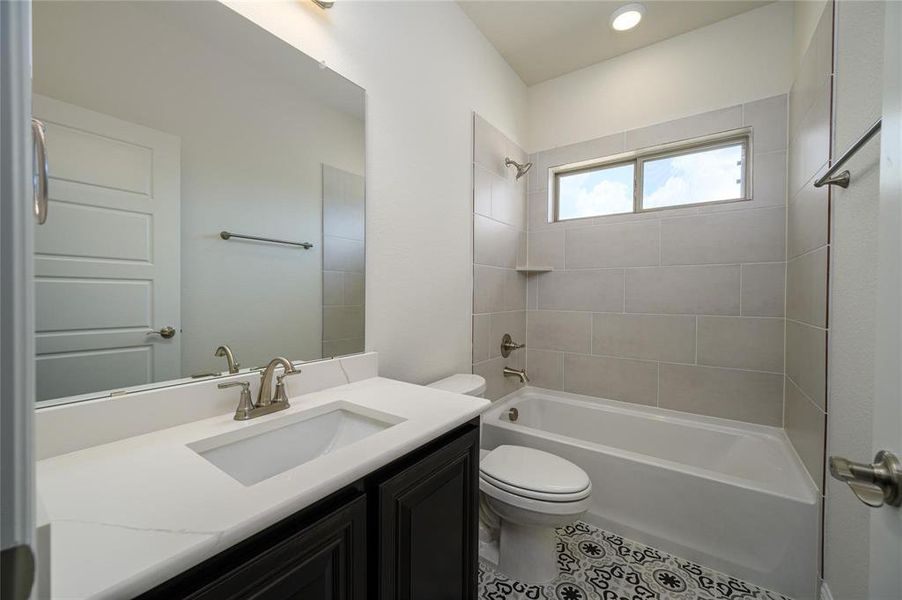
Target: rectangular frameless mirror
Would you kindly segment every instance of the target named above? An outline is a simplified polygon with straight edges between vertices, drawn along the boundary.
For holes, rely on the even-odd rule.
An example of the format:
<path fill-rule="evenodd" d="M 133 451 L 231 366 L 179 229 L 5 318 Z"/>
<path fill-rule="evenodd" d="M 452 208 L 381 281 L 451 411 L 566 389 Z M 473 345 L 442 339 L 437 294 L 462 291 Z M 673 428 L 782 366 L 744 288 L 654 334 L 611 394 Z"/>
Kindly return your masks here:
<path fill-rule="evenodd" d="M 45 124 L 50 179 L 48 220 L 35 229 L 37 396 L 42 405 L 78 400 L 228 373 L 227 356 L 216 348 L 227 344 L 243 369 L 260 367 L 277 355 L 302 361 L 364 351 L 364 173 L 365 91 L 217 2 L 87 2 L 75 1 L 34 3 L 33 114 Z"/>

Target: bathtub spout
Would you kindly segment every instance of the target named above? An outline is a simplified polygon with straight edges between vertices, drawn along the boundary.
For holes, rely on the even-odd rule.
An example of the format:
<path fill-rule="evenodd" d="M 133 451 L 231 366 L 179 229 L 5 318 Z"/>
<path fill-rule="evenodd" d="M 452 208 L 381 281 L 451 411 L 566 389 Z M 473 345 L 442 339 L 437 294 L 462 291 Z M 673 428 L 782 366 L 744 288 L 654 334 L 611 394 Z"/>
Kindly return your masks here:
<path fill-rule="evenodd" d="M 525 384 L 530 381 L 528 377 L 525 369 L 516 369 L 505 366 L 503 370 L 504 377 L 518 377 L 521 383 Z"/>

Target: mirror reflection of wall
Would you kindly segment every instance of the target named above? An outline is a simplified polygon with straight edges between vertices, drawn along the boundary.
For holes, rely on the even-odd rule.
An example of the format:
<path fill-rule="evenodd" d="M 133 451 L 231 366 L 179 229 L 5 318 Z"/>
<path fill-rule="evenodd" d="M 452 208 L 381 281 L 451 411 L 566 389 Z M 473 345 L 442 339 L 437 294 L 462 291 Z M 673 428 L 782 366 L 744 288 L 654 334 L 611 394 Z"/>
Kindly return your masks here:
<path fill-rule="evenodd" d="M 365 209 L 364 194 L 364 178 L 359 175 L 323 164 L 323 329 L 322 356 L 329 357 L 364 351 L 364 295 L 365 291 L 364 256 Z"/>
<path fill-rule="evenodd" d="M 67 2 L 34 3 L 34 114 L 46 123 L 51 197 L 48 223 L 37 228 L 35 253 L 38 398 L 97 397 L 114 390 L 224 371 L 225 359 L 213 355 L 218 345 L 229 344 L 243 368 L 259 367 L 276 355 L 305 360 L 363 350 L 363 241 L 364 91 L 219 4 L 210 2 Z M 342 295 L 335 306 L 324 307 L 324 266 L 342 275 Z M 335 254 L 324 242 L 331 198 L 336 198 L 336 227 L 354 227 L 338 234 Z M 313 244 L 309 247 L 220 237 L 221 231 Z M 327 193 L 329 168 L 340 174 L 338 194 Z M 173 337 L 148 333 L 172 326 Z"/>

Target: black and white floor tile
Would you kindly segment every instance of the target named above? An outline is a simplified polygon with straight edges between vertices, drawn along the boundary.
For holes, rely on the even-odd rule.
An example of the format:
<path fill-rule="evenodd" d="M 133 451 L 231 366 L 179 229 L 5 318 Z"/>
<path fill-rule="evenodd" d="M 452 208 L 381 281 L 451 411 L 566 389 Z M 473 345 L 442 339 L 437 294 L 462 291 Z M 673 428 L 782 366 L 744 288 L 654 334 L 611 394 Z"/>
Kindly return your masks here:
<path fill-rule="evenodd" d="M 783 596 L 691 562 L 626 539 L 583 522 L 578 521 L 557 530 L 558 538 L 557 550 L 560 575 L 547 584 L 531 585 L 512 580 L 498 571 L 488 562 L 480 561 L 479 580 L 479 600 L 790 600 Z"/>

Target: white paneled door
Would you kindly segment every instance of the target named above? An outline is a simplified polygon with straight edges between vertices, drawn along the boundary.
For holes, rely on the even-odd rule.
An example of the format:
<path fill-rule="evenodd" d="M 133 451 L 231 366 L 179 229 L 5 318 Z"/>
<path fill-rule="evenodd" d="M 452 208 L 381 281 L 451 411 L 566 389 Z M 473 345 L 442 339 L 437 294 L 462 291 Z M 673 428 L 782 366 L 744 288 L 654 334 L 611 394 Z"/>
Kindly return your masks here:
<path fill-rule="evenodd" d="M 33 115 L 45 123 L 50 179 L 48 221 L 35 229 L 36 395 L 37 401 L 106 391 L 180 377 L 180 138 L 43 96 L 33 95 Z M 168 339 L 150 332 L 173 327 L 176 334 Z"/>
<path fill-rule="evenodd" d="M 902 4 L 890 1 L 885 7 L 883 123 L 880 140 L 881 146 L 879 219 L 880 225 L 878 236 L 879 260 L 877 306 L 876 368 L 873 441 L 874 451 L 886 449 L 902 457 L 902 38 L 897 34 L 902 28 Z M 902 507 L 884 507 L 873 512 L 870 519 L 869 596 L 874 599 L 897 600 L 902 596 Z"/>

